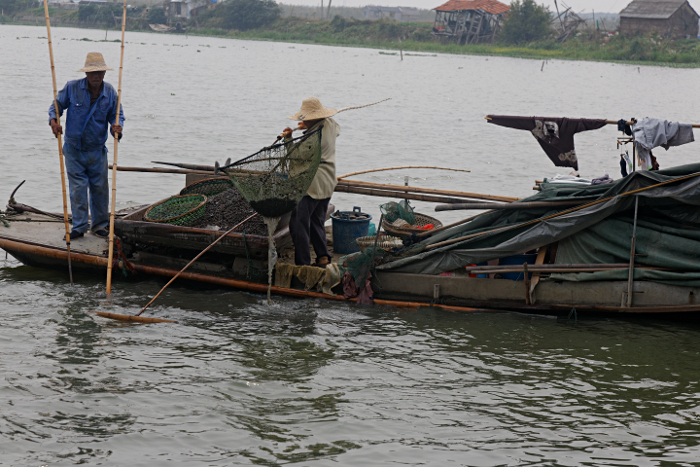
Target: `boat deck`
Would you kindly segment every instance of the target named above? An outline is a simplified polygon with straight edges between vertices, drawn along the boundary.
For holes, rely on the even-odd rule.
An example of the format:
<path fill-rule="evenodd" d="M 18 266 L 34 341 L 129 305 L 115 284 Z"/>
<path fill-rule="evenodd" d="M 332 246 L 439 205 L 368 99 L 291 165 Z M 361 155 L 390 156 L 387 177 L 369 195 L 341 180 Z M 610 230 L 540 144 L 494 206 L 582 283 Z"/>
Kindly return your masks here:
<path fill-rule="evenodd" d="M 64 238 L 65 230 L 64 221 L 49 218 L 43 215 L 31 213 L 25 213 L 20 215 L 8 217 L 10 228 L 0 225 L 0 236 L 6 238 L 63 250 L 67 248 Z M 99 237 L 89 232 L 85 236 L 71 241 L 71 252 L 80 253 L 104 257 L 108 256 L 108 238 Z"/>

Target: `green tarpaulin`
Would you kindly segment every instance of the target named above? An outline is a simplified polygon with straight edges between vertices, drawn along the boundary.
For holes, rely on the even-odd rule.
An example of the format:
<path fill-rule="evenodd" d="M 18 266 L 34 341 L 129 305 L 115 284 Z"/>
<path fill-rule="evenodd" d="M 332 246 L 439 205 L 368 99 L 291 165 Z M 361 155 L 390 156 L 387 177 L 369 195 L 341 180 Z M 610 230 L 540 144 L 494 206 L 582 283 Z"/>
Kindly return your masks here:
<path fill-rule="evenodd" d="M 636 265 L 673 269 L 686 272 L 637 270 L 634 278 L 681 285 L 700 285 L 700 164 L 691 164 L 658 171 L 640 171 L 606 185 L 586 186 L 545 183 L 540 186 L 540 192 L 518 202 L 580 200 L 583 204 L 596 203 L 583 208 L 546 208 L 493 211 L 485 213 L 464 224 L 438 233 L 426 240 L 395 254 L 386 254 L 378 269 L 412 273 L 435 274 L 486 261 L 524 253 L 559 241 L 556 264 L 625 263 L 629 261 L 635 198 L 639 197 L 637 237 L 637 254 Z M 610 280 L 627 279 L 627 270 L 608 272 L 552 275 L 558 280 Z M 450 239 L 463 239 L 451 244 L 432 249 L 425 248 Z"/>

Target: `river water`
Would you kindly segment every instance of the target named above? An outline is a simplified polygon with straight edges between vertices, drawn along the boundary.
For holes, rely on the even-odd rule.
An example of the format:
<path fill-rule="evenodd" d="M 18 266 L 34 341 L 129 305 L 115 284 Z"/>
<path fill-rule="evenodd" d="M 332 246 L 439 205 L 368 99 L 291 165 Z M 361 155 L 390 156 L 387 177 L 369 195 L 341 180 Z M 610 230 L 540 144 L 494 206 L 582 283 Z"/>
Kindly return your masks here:
<path fill-rule="evenodd" d="M 132 314 L 160 289 L 162 281 L 116 282 L 111 304 L 100 299 L 104 278 L 79 275 L 71 289 L 65 273 L 28 268 L 3 255 L 0 264 L 0 465 L 226 466 L 231 465 L 558 465 L 696 465 L 700 456 L 700 373 L 698 366 L 700 328 L 694 323 L 647 320 L 551 318 L 507 314 L 458 315 L 426 309 L 415 312 L 278 298 L 270 307 L 263 296 L 218 289 L 171 287 L 150 310 L 152 315 L 180 320 L 178 325 L 126 325 L 94 318 L 85 312 L 93 308 Z M 515 196 L 529 196 L 535 179 L 567 172 L 553 167 L 530 134 L 485 124 L 486 113 L 609 118 L 653 116 L 681 121 L 697 121 L 700 70 L 610 64 L 422 54 L 384 55 L 377 50 L 136 33 L 127 33 L 122 97 L 127 118 L 119 165 L 150 166 L 153 160 L 201 163 L 241 158 L 270 143 L 307 96 L 317 95 L 326 106 L 338 108 L 393 98 L 384 104 L 339 114 L 338 173 L 397 165 L 432 165 L 467 169 L 470 173 L 418 170 L 364 175 L 362 180 L 416 185 Z M 0 26 L 0 200 L 25 178 L 16 200 L 46 210 L 61 211 L 56 143 L 48 128 L 46 113 L 52 93 L 46 32 L 40 27 Z M 102 51 L 109 66 L 119 70 L 118 32 L 91 30 L 56 28 L 52 31 L 58 83 L 77 78 L 87 51 Z M 620 175 L 614 127 L 576 136 L 581 176 Z M 175 193 L 183 186 L 183 176 L 118 173 L 118 207 L 152 202 Z M 657 154 L 662 167 L 697 161 L 694 146 L 690 145 Z M 343 210 L 357 205 L 377 216 L 379 199 L 337 194 L 332 201 Z M 416 202 L 419 212 L 432 213 L 432 206 Z M 457 220 L 460 214 L 437 215 L 443 221 Z M 117 71 L 108 73 L 107 80 L 117 85 Z"/>

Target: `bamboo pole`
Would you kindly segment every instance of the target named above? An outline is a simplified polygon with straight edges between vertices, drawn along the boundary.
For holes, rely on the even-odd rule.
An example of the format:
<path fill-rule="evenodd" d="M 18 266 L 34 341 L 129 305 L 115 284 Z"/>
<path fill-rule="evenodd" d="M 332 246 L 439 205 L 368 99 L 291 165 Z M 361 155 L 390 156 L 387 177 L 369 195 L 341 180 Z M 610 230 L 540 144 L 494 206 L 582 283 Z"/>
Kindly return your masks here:
<path fill-rule="evenodd" d="M 512 202 L 520 200 L 520 198 L 476 193 L 448 190 L 444 190 L 411 186 L 399 185 L 382 184 L 360 181 L 338 180 L 338 184 L 342 185 L 389 190 L 411 193 L 423 193 L 443 196 L 447 196 L 470 199 L 476 199 L 497 201 L 504 202 Z"/>
<path fill-rule="evenodd" d="M 139 316 L 161 295 L 164 290 L 182 274 L 185 270 L 222 239 L 239 227 L 247 222 L 259 213 L 256 212 L 237 224 L 233 227 L 221 235 L 213 242 L 202 251 L 186 265 L 154 296 L 152 300 L 147 303 L 135 316 Z"/>
<path fill-rule="evenodd" d="M 109 243 L 106 286 L 106 295 L 111 296 L 112 268 L 112 262 L 114 250 L 114 227 L 116 196 L 116 173 L 118 169 L 118 149 L 119 138 L 114 134 L 114 146 L 113 167 L 117 169 L 112 171 L 112 190 L 109 231 Z M 115 125 L 119 125 L 119 119 L 121 112 L 122 79 L 123 71 L 124 47 L 125 26 L 126 22 L 127 10 L 126 0 L 124 0 L 123 5 L 121 40 L 121 51 L 118 86 L 118 96 L 115 121 Z"/>
<path fill-rule="evenodd" d="M 458 203 L 463 202 L 463 198 L 449 198 L 447 197 L 408 193 L 404 192 L 396 191 L 383 190 L 338 184 L 335 188 L 334 192 L 342 192 L 389 198 L 398 198 L 409 199 L 419 201 L 442 203 Z"/>
<path fill-rule="evenodd" d="M 514 210 L 525 209 L 548 208 L 566 207 L 584 204 L 586 201 L 576 200 L 571 201 L 549 202 L 533 202 L 511 203 L 456 203 L 436 206 L 434 211 L 467 210 L 479 210 L 483 209 L 496 210 Z"/>
<path fill-rule="evenodd" d="M 63 154 L 61 132 L 57 136 L 59 155 L 62 194 L 63 210 L 63 217 L 65 228 L 65 234 L 67 257 L 70 282 L 71 286 L 73 286 L 72 266 L 71 262 L 70 241 L 70 230 L 67 209 L 67 201 L 65 175 L 64 158 Z M 57 88 L 55 68 L 52 46 L 51 30 L 50 25 L 48 5 L 48 0 L 44 0 L 44 5 L 48 43 L 51 67 L 54 98 L 54 108 L 56 115 L 56 121 L 60 126 L 60 109 L 57 100 Z"/>
<path fill-rule="evenodd" d="M 426 251 L 484 235 L 491 235 L 500 232 L 528 226 L 567 214 L 608 201 L 614 198 L 627 196 L 676 182 L 681 181 L 700 176 L 700 172 L 680 177 L 643 188 L 638 189 L 612 196 L 566 210 L 547 216 L 536 219 L 520 224 L 513 226 L 507 226 L 466 236 L 448 240 L 430 245 L 425 248 Z"/>
<path fill-rule="evenodd" d="M 457 169 L 444 167 L 432 166 L 426 166 L 420 165 L 416 166 L 412 165 L 405 166 L 401 166 L 381 168 L 371 169 L 355 172 L 349 173 L 338 177 L 338 180 L 357 175 L 376 172 L 385 171 L 395 170 L 410 169 L 426 169 L 445 170 L 459 172 L 465 172 L 469 173 L 471 170 Z"/>

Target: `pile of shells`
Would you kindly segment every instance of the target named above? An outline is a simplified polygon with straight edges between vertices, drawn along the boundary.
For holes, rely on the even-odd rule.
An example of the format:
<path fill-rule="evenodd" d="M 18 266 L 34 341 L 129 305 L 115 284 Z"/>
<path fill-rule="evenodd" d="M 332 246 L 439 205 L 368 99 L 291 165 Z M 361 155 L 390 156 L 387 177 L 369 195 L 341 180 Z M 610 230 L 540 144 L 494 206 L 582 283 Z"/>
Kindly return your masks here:
<path fill-rule="evenodd" d="M 189 226 L 199 228 L 216 227 L 223 231 L 228 230 L 255 212 L 235 187 L 228 190 L 217 195 L 208 197 L 205 207 L 205 213 L 197 221 Z M 258 215 L 235 231 L 253 235 L 267 235 L 267 228 L 262 217 Z"/>

